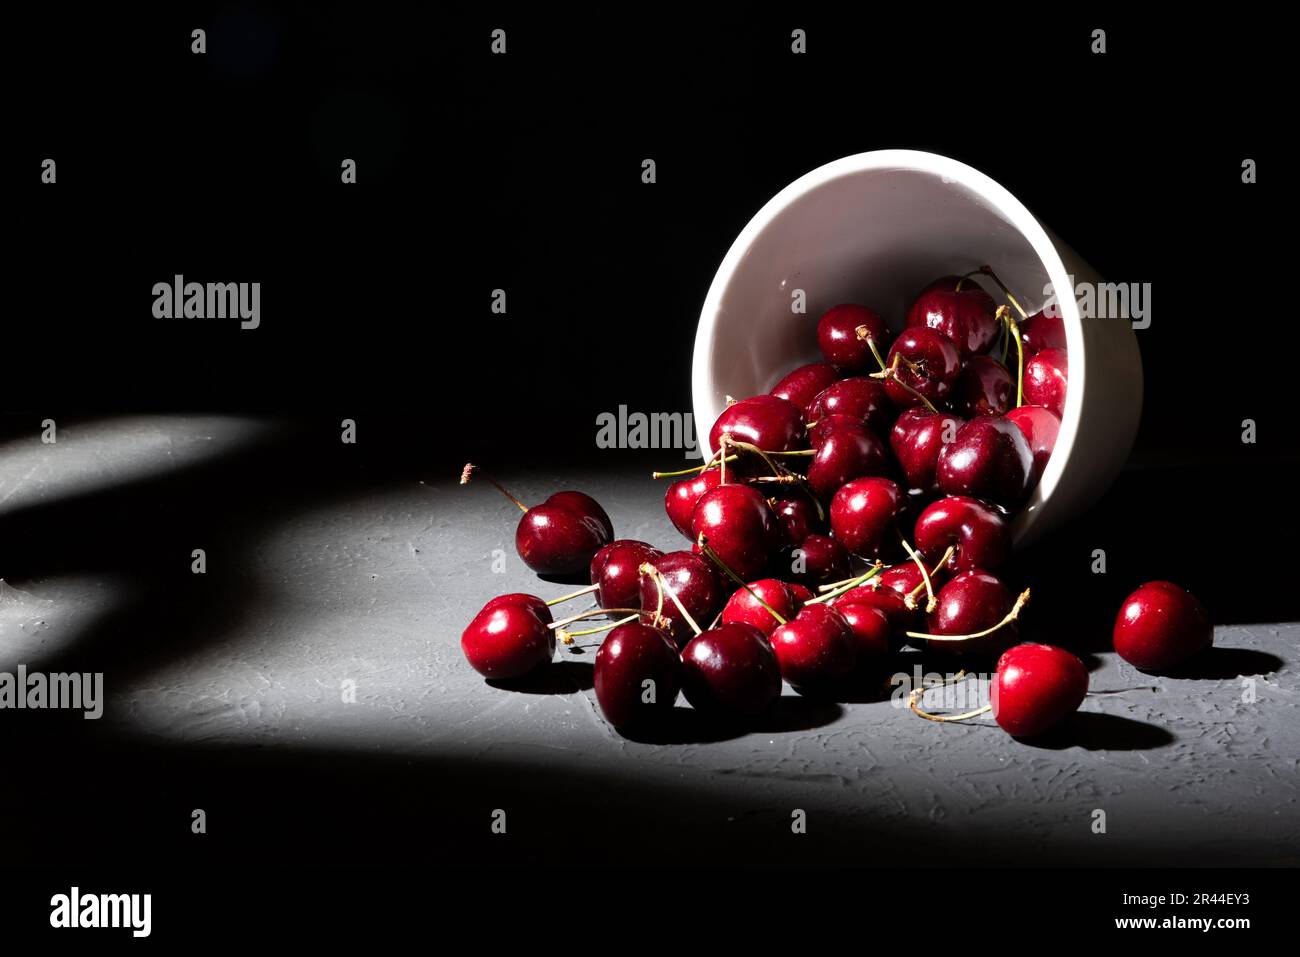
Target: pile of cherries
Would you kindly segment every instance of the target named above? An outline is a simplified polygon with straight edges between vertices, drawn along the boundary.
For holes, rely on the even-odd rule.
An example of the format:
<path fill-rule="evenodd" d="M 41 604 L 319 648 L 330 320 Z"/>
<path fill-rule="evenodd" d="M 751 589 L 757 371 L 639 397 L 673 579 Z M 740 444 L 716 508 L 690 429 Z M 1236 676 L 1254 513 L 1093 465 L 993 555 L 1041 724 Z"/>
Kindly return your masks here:
<path fill-rule="evenodd" d="M 816 335 L 825 361 L 791 370 L 766 394 L 730 402 L 710 430 L 713 457 L 701 467 L 655 476 L 675 479 L 665 495 L 666 514 L 691 547 L 667 552 L 636 540 L 616 540 L 608 514 L 582 492 L 562 491 L 531 508 L 497 485 L 523 512 L 516 534 L 517 551 L 529 567 L 544 575 L 590 574 L 591 586 L 548 602 L 529 594 L 502 595 L 489 601 L 462 634 L 462 648 L 472 667 L 490 679 L 516 679 L 551 663 L 557 642 L 607 631 L 595 658 L 594 685 L 600 708 L 616 728 L 641 727 L 662 719 L 682 691 L 695 711 L 723 720 L 753 720 L 779 698 L 783 679 L 802 695 L 835 696 L 864 681 L 879 683 L 904 644 L 949 659 L 963 670 L 995 661 L 990 706 L 999 725 L 1016 737 L 1040 734 L 1077 708 L 1087 691 L 1087 671 L 1075 655 L 1047 644 L 1018 644 L 1017 620 L 1030 595 L 1008 587 L 996 574 L 1012 552 L 1009 521 L 1038 481 L 1055 442 L 1068 384 L 1067 352 L 1061 319 L 1043 312 L 1030 317 L 988 267 L 971 274 L 939 278 L 920 292 L 895 340 L 879 314 L 863 305 L 839 304 L 821 316 Z M 1141 669 L 1170 670 L 1210 644 L 1213 630 L 1199 601 L 1176 585 L 1153 581 L 1127 598 L 1114 627 L 1115 650 Z M 593 592 L 599 607 L 556 621 L 551 606 Z M 1021 317 L 996 302 L 974 276 L 992 278 Z M 573 624 L 596 616 L 615 621 L 574 631 Z M 921 711 L 915 689 L 911 709 L 933 720 L 955 720 Z"/>

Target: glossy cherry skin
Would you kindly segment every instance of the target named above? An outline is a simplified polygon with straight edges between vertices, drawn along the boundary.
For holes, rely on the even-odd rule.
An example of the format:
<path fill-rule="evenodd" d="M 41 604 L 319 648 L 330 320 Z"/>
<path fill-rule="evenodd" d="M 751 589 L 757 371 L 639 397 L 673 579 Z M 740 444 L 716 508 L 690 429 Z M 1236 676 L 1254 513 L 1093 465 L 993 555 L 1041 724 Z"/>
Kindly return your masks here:
<path fill-rule="evenodd" d="M 909 328 L 927 327 L 941 333 L 959 349 L 963 359 L 984 352 L 991 346 L 999 331 L 1000 323 L 996 316 L 996 304 L 990 295 L 971 278 L 944 277 L 930 284 L 916 299 L 908 311 L 906 323 Z"/>
<path fill-rule="evenodd" d="M 787 400 L 805 412 L 821 392 L 839 379 L 839 373 L 836 368 L 828 363 L 812 363 L 800 367 L 787 374 L 773 387 L 770 394 Z"/>
<path fill-rule="evenodd" d="M 587 570 L 596 551 L 613 539 L 613 526 L 608 516 L 595 500 L 581 492 L 565 491 L 554 494 L 541 504 L 530 508 L 522 516 L 516 531 L 516 547 L 521 558 L 532 570 L 543 575 L 562 575 Z"/>
<path fill-rule="evenodd" d="M 996 625 L 1012 608 L 1015 598 L 1000 580 L 988 572 L 973 569 L 957 574 L 938 591 L 936 610 L 928 616 L 927 629 L 930 634 L 955 636 L 976 633 Z M 987 636 L 961 641 L 941 641 L 919 640 L 924 647 L 955 657 L 996 657 L 1018 641 L 1018 624 L 1013 620 Z"/>
<path fill-rule="evenodd" d="M 919 516 L 914 529 L 914 545 L 932 566 L 951 545 L 956 549 L 946 566 L 953 571 L 960 572 L 975 568 L 994 571 L 1006 561 L 1011 552 L 1011 538 L 1009 526 L 1000 513 L 981 502 L 967 496 L 949 496 L 930 504 Z"/>
<path fill-rule="evenodd" d="M 758 596 L 783 618 L 789 620 L 797 614 L 800 604 L 787 584 L 775 578 L 767 578 L 749 583 L 748 588 L 737 588 L 723 609 L 721 619 L 723 623 L 743 623 L 755 626 L 769 636 L 780 622 L 753 596 Z"/>
<path fill-rule="evenodd" d="M 1018 325 L 1025 355 L 1029 357 L 1042 350 L 1050 348 L 1067 350 L 1067 341 L 1062 317 L 1058 315 L 1049 315 L 1043 310 L 1019 322 Z"/>
<path fill-rule="evenodd" d="M 856 432 L 863 427 L 863 422 L 858 418 L 842 414 L 829 414 L 815 421 L 808 431 L 810 442 L 814 449 L 820 448 L 821 444 L 835 432 L 845 429 Z"/>
<path fill-rule="evenodd" d="M 792 620 L 772 630 L 771 643 L 779 663 L 782 677 L 800 694 L 823 693 L 848 675 L 857 664 L 857 644 L 853 631 L 842 614 L 824 603 L 805 606 Z"/>
<path fill-rule="evenodd" d="M 1079 707 L 1087 693 L 1089 681 L 1086 668 L 1076 656 L 1060 648 L 1043 644 L 1027 643 L 1010 648 L 998 661 L 990 688 L 990 702 L 995 720 L 1010 735 L 1020 738 L 1030 738 L 1046 732 Z"/>
<path fill-rule="evenodd" d="M 1026 439 L 1033 457 L 1033 465 L 1030 478 L 1030 488 L 1034 487 L 1040 479 L 1054 448 L 1060 428 L 1060 419 L 1044 407 L 1032 405 L 1025 405 L 1008 411 L 1006 418 L 1018 427 Z"/>
<path fill-rule="evenodd" d="M 1029 490 L 1033 467 L 1033 456 L 1023 434 L 1017 426 L 1001 416 L 981 416 L 962 425 L 953 440 L 941 449 L 936 466 L 936 484 L 939 490 L 951 495 L 966 495 L 987 500 L 999 505 L 1012 506 L 1022 501 Z"/>
<path fill-rule="evenodd" d="M 780 572 L 791 580 L 815 588 L 820 585 L 843 580 L 851 576 L 851 562 L 849 554 L 840 542 L 828 536 L 816 534 L 808 536 L 784 557 L 788 560 Z"/>
<path fill-rule="evenodd" d="M 866 326 L 879 351 L 883 354 L 888 340 L 888 326 L 880 315 L 865 306 L 850 304 L 842 304 L 831 308 L 819 320 L 817 333 L 819 345 L 826 360 L 845 373 L 853 374 L 876 370 L 878 366 L 868 344 L 857 335 L 857 328 Z"/>
<path fill-rule="evenodd" d="M 590 570 L 591 583 L 598 585 L 597 598 L 600 607 L 607 608 L 639 607 L 640 583 L 640 565 L 662 556 L 663 552 L 647 543 L 636 540 L 617 540 L 602 547 L 592 559 Z"/>
<path fill-rule="evenodd" d="M 718 468 L 711 468 L 696 475 L 687 477 L 672 483 L 665 494 L 665 510 L 674 527 L 686 537 L 692 540 L 691 525 L 695 507 L 701 497 L 708 491 L 722 483 L 722 471 Z"/>
<path fill-rule="evenodd" d="M 826 502 L 845 484 L 855 478 L 882 475 L 887 468 L 886 445 L 863 424 L 855 427 L 844 425 L 837 427 L 824 436 L 808 468 L 807 476 L 809 485 L 821 501 Z"/>
<path fill-rule="evenodd" d="M 480 614 L 505 605 L 515 605 L 524 607 L 534 612 L 543 623 L 549 625 L 554 621 L 551 609 L 542 598 L 530 594 L 520 593 L 511 593 L 491 598 L 481 610 Z"/>
<path fill-rule="evenodd" d="M 1026 362 L 1023 388 L 1024 398 L 1027 403 L 1044 407 L 1060 418 L 1063 414 L 1068 384 L 1068 354 L 1065 350 L 1049 348 L 1039 351 Z"/>
<path fill-rule="evenodd" d="M 664 632 L 640 622 L 629 622 L 616 627 L 608 633 L 596 654 L 594 666 L 594 689 L 598 704 L 609 723 L 617 728 L 634 727 L 650 724 L 673 707 L 681 687 L 682 665 L 678 649 Z"/>
<path fill-rule="evenodd" d="M 694 620 L 702 627 L 710 622 L 721 606 L 725 596 L 720 582 L 709 560 L 688 551 L 669 552 L 650 563 L 661 572 L 667 583 Z M 694 634 L 669 595 L 664 593 L 660 607 L 659 589 L 653 575 L 643 574 L 640 581 L 640 597 L 639 606 L 643 611 L 643 620 L 653 624 L 653 614 L 657 610 L 669 621 L 669 634 L 681 646 Z"/>
<path fill-rule="evenodd" d="M 769 497 L 768 502 L 777 520 L 785 544 L 794 546 L 810 535 L 820 533 L 823 529 L 824 522 L 811 498 L 799 489 L 787 489 Z"/>
<path fill-rule="evenodd" d="M 721 413 L 710 431 L 710 447 L 717 451 L 719 442 L 724 433 L 738 440 L 746 442 L 766 451 L 790 451 L 808 447 L 803 417 L 803 409 L 790 401 L 773 395 L 761 395 L 735 402 Z"/>
<path fill-rule="evenodd" d="M 814 597 L 813 593 L 809 588 L 802 584 L 797 582 L 787 582 L 790 591 L 798 606 L 801 606 Z"/>
<path fill-rule="evenodd" d="M 711 717 L 731 719 L 755 717 L 768 708 L 781 692 L 781 672 L 777 657 L 766 635 L 759 628 L 742 623 L 731 623 L 706 631 L 693 638 L 683 650 L 683 691 L 694 710 Z"/>
<path fill-rule="evenodd" d="M 976 354 L 967 361 L 958 377 L 951 399 L 954 409 L 967 418 L 983 415 L 994 415 L 1003 414 L 1010 408 L 1014 386 L 1012 375 L 1002 363 L 990 356 Z"/>
<path fill-rule="evenodd" d="M 897 522 L 905 507 L 904 495 L 895 483 L 883 477 L 858 478 L 848 483 L 836 492 L 831 501 L 830 518 L 832 533 L 850 553 L 871 561 L 892 552 L 897 543 Z"/>
<path fill-rule="evenodd" d="M 877 607 L 860 602 L 851 602 L 846 604 L 836 604 L 835 608 L 844 618 L 854 636 L 857 653 L 857 666 L 859 670 L 869 670 L 882 666 L 897 649 L 896 630 L 887 613 Z"/>
<path fill-rule="evenodd" d="M 927 492 L 935 489 L 935 472 L 940 452 L 946 441 L 951 441 L 965 420 L 955 415 L 930 412 L 921 405 L 902 412 L 890 433 L 890 444 L 908 488 Z"/>
<path fill-rule="evenodd" d="M 1114 649 L 1127 661 L 1143 671 L 1160 672 L 1175 668 L 1211 646 L 1213 641 L 1213 626 L 1203 605 L 1188 591 L 1168 581 L 1153 581 L 1142 585 L 1125 599 L 1117 616 L 1113 632 Z"/>
<path fill-rule="evenodd" d="M 891 367 L 896 354 L 910 361 L 911 366 L 900 361 L 897 371 L 897 378 L 938 407 L 946 402 L 956 382 L 961 369 L 961 359 L 957 348 L 943 333 L 923 326 L 905 330 L 895 342 L 886 361 Z M 897 407 L 904 409 L 921 404 L 918 398 L 891 378 L 885 380 L 886 393 Z"/>
<path fill-rule="evenodd" d="M 692 522 L 692 532 L 697 541 L 694 551 L 701 552 L 698 539 L 703 534 L 718 556 L 734 574 L 746 580 L 756 577 L 765 570 L 772 556 L 781 543 L 782 535 L 778 521 L 764 497 L 754 487 L 727 483 L 707 492 L 697 503 Z"/>
<path fill-rule="evenodd" d="M 462 650 L 471 666 L 486 678 L 502 680 L 521 677 L 550 662 L 554 653 L 555 635 L 532 609 L 521 604 L 503 604 L 481 611 L 463 632 L 461 640 Z"/>
<path fill-rule="evenodd" d="M 829 385 L 815 397 L 808 409 L 808 422 L 818 422 L 834 415 L 847 415 L 863 422 L 870 430 L 879 435 L 884 435 L 892 424 L 898 413 L 884 385 L 878 380 L 862 376 L 839 380 Z"/>

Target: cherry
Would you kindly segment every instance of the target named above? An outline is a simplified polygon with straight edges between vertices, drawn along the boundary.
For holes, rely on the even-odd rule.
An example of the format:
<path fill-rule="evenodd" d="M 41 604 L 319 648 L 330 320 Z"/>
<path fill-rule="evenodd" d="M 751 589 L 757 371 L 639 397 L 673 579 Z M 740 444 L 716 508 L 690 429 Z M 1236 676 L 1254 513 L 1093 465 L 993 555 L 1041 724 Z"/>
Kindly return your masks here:
<path fill-rule="evenodd" d="M 781 694 L 781 671 L 777 657 L 766 635 L 755 626 L 742 623 L 730 623 L 705 631 L 691 639 L 683 651 L 683 691 L 692 707 L 703 714 L 718 717 L 754 717 L 766 709 Z"/>
<path fill-rule="evenodd" d="M 854 635 L 859 669 L 880 666 L 897 649 L 896 630 L 887 613 L 877 607 L 861 602 L 851 602 L 844 604 L 835 604 L 835 608 L 843 617 Z"/>
<path fill-rule="evenodd" d="M 771 389 L 770 394 L 787 400 L 802 410 L 808 410 L 820 393 L 839 379 L 839 374 L 835 367 L 827 363 L 812 363 L 800 367 L 787 374 Z"/>
<path fill-rule="evenodd" d="M 831 414 L 820 417 L 809 429 L 809 437 L 814 449 L 820 448 L 821 444 L 833 433 L 846 428 L 852 431 L 856 431 L 863 426 L 862 420 L 853 416 L 842 414 Z"/>
<path fill-rule="evenodd" d="M 555 650 L 555 634 L 529 603 L 499 604 L 484 608 L 462 633 L 461 646 L 467 660 L 474 669 L 489 679 L 508 679 L 520 677 L 551 661 Z M 534 596 L 518 596 L 529 600 Z M 501 596 L 508 599 L 516 596 Z"/>
<path fill-rule="evenodd" d="M 822 529 L 824 522 L 818 511 L 817 507 L 809 496 L 798 489 L 786 489 L 767 499 L 782 531 L 784 540 L 791 545 L 796 545 L 812 534 L 819 533 Z"/>
<path fill-rule="evenodd" d="M 883 474 L 886 467 L 886 449 L 884 443 L 863 424 L 855 426 L 842 425 L 824 435 L 808 468 L 807 479 L 812 490 L 822 501 L 827 501 L 847 482 L 856 478 Z"/>
<path fill-rule="evenodd" d="M 644 542 L 636 540 L 617 540 L 602 547 L 591 560 L 590 577 L 593 585 L 598 585 L 597 599 L 602 608 L 639 607 L 640 581 L 639 566 L 664 555 L 662 551 Z"/>
<path fill-rule="evenodd" d="M 647 564 L 657 570 L 695 621 L 710 621 L 723 602 L 724 596 L 722 587 L 708 560 L 690 551 L 668 552 Z M 643 572 L 640 581 L 640 606 L 653 624 L 655 613 L 667 620 L 670 634 L 679 645 L 684 644 L 692 632 L 687 621 L 667 594 L 661 595 L 657 577 Z"/>
<path fill-rule="evenodd" d="M 940 490 L 949 494 L 968 495 L 1008 506 L 1017 504 L 1026 496 L 1033 467 L 1033 456 L 1022 432 L 1003 416 L 982 416 L 968 422 L 959 428 L 953 440 L 941 449 L 936 466 L 936 484 Z"/>
<path fill-rule="evenodd" d="M 1036 736 L 1048 730 L 1077 709 L 1087 693 L 1089 681 L 1086 668 L 1076 656 L 1060 648 L 1044 644 L 1026 643 L 1011 648 L 999 658 L 990 687 L 990 704 L 995 721 L 1011 736 L 1023 738 Z"/>
<path fill-rule="evenodd" d="M 1059 315 L 1050 315 L 1044 310 L 1018 322 L 1025 355 L 1031 356 L 1044 349 L 1052 348 L 1065 350 L 1068 345 L 1063 323 L 1063 318 Z"/>
<path fill-rule="evenodd" d="M 1205 608 L 1191 593 L 1168 581 L 1153 581 L 1144 584 L 1127 597 L 1120 609 L 1113 630 L 1114 648 L 1125 660 L 1144 671 L 1162 672 L 1183 663 L 1213 644 L 1213 627 Z"/>
<path fill-rule="evenodd" d="M 760 395 L 739 401 L 729 406 L 719 415 L 710 432 L 711 447 L 716 451 L 724 434 L 756 446 L 765 451 L 790 451 L 807 447 L 806 431 L 803 420 L 803 409 L 786 399 L 771 395 Z"/>
<path fill-rule="evenodd" d="M 830 416 L 845 415 L 858 419 L 874 432 L 881 435 L 889 428 L 897 414 L 897 410 L 890 399 L 886 388 L 879 380 L 863 376 L 840 380 L 828 385 L 813 399 L 808 408 L 808 418 L 810 422 L 819 422 Z"/>
<path fill-rule="evenodd" d="M 534 612 L 543 623 L 549 625 L 554 620 L 551 609 L 542 598 L 533 595 L 521 593 L 511 593 L 491 598 L 481 610 L 480 614 L 505 605 L 515 605 L 523 607 Z"/>
<path fill-rule="evenodd" d="M 798 606 L 801 606 L 814 598 L 812 591 L 806 586 L 797 582 L 786 582 L 787 585 Z"/>
<path fill-rule="evenodd" d="M 1033 457 L 1033 465 L 1029 484 L 1030 488 L 1034 487 L 1040 479 L 1052 452 L 1059 432 L 1060 418 L 1041 406 L 1025 405 L 1014 409 L 1006 414 L 1006 418 L 1018 427 L 1024 436 Z"/>
<path fill-rule="evenodd" d="M 1023 389 L 1025 401 L 1030 404 L 1044 407 L 1060 418 L 1063 413 L 1068 381 L 1068 354 L 1064 349 L 1046 348 L 1036 353 L 1026 362 Z"/>
<path fill-rule="evenodd" d="M 601 709 L 609 723 L 619 728 L 645 724 L 673 707 L 681 686 L 682 666 L 678 649 L 662 631 L 643 623 L 629 622 L 612 629 L 604 640 L 595 657 L 594 672 L 594 691 Z"/>
<path fill-rule="evenodd" d="M 900 635 L 904 631 L 912 627 L 916 613 L 915 609 L 907 608 L 905 604 L 905 592 L 900 592 L 892 588 L 878 586 L 874 580 L 871 585 L 866 585 L 855 588 L 831 600 L 831 604 L 838 608 L 853 605 L 860 605 L 876 609 L 886 616 L 894 632 Z"/>
<path fill-rule="evenodd" d="M 931 564 L 937 561 L 948 547 L 953 545 L 954 551 L 947 567 L 958 572 L 976 568 L 994 571 L 1008 559 L 1011 549 L 1010 529 L 1001 514 L 976 499 L 965 496 L 949 496 L 932 503 L 922 512 L 915 525 L 914 538 L 916 548 Z"/>
<path fill-rule="evenodd" d="M 824 535 L 814 534 L 808 536 L 789 553 L 789 573 L 795 581 L 811 587 L 843 580 L 849 577 L 851 568 L 850 556 L 841 543 L 835 539 Z"/>
<path fill-rule="evenodd" d="M 878 351 L 883 351 L 887 341 L 888 329 L 882 317 L 874 311 L 864 306 L 851 304 L 840 304 L 826 311 L 819 321 L 817 332 L 819 345 L 825 359 L 843 372 L 856 373 L 871 371 L 878 367 L 867 340 L 858 334 L 858 328 L 865 326 L 867 336 L 874 340 Z"/>
<path fill-rule="evenodd" d="M 782 677 L 800 694 L 822 693 L 847 675 L 857 664 L 856 636 L 840 611 L 823 604 L 806 605 L 793 619 L 772 630 L 771 644 L 779 663 Z"/>
<path fill-rule="evenodd" d="M 960 373 L 953 391 L 952 400 L 954 408 L 968 418 L 983 415 L 996 415 L 1005 413 L 1011 405 L 1014 385 L 1012 375 L 1002 363 L 990 356 L 977 354 L 968 360 Z"/>
<path fill-rule="evenodd" d="M 835 493 L 830 505 L 830 521 L 833 534 L 849 552 L 862 558 L 872 560 L 892 551 L 897 539 L 897 522 L 905 507 L 904 495 L 895 483 L 887 479 L 876 477 L 854 479 Z"/>
<path fill-rule="evenodd" d="M 775 578 L 766 578 L 748 584 L 746 588 L 737 588 L 722 610 L 721 620 L 724 624 L 743 623 L 755 626 L 768 635 L 781 623 L 761 602 L 766 602 L 771 609 L 787 620 L 796 616 L 800 603 L 787 584 Z"/>
<path fill-rule="evenodd" d="M 720 468 L 710 468 L 695 475 L 679 480 L 670 485 L 665 496 L 665 510 L 670 520 L 676 529 L 688 538 L 694 540 L 691 530 L 691 522 L 696 504 L 705 493 L 721 484 L 723 476 Z"/>
<path fill-rule="evenodd" d="M 521 558 L 532 570 L 543 575 L 564 575 L 587 570 L 596 551 L 614 538 L 613 526 L 606 512 L 594 499 L 582 492 L 572 491 L 557 492 L 540 505 L 529 507 L 489 477 L 489 482 L 524 512 L 516 531 L 516 548 Z M 462 472 L 461 484 L 466 484 L 477 469 L 468 463 Z"/>
<path fill-rule="evenodd" d="M 935 485 L 935 471 L 940 451 L 946 442 L 955 438 L 958 428 L 966 421 L 956 416 L 933 412 L 919 406 L 907 410 L 901 414 L 890 434 L 890 444 L 908 487 L 925 492 L 933 491 Z"/>
<path fill-rule="evenodd" d="M 957 574 L 941 588 L 937 596 L 937 607 L 928 617 L 928 634 L 939 636 L 971 635 L 993 629 L 990 634 L 959 641 L 918 639 L 924 647 L 959 657 L 994 657 L 1016 643 L 1019 629 L 1014 618 L 1006 619 L 1018 611 L 1019 602 L 998 578 L 985 571 L 973 569 Z"/>
<path fill-rule="evenodd" d="M 921 292 L 908 311 L 905 324 L 910 328 L 928 327 L 941 333 L 960 350 L 962 359 L 984 352 L 992 345 L 1000 330 L 1000 323 L 996 317 L 996 302 L 974 279 L 949 276 L 934 281 Z"/>
<path fill-rule="evenodd" d="M 696 505 L 692 521 L 692 531 L 697 541 L 694 551 L 700 552 L 698 538 L 705 535 L 721 560 L 737 575 L 745 579 L 754 578 L 765 569 L 781 538 L 780 526 L 768 503 L 758 491 L 749 485 L 723 484 L 705 493 Z"/>
<path fill-rule="evenodd" d="M 923 326 L 905 330 L 897 339 L 890 351 L 887 364 L 896 371 L 884 381 L 888 396 L 901 410 L 922 402 L 918 395 L 934 405 L 944 402 L 952 390 L 961 369 L 960 356 L 957 347 L 942 333 Z M 896 356 L 900 361 L 894 366 Z"/>

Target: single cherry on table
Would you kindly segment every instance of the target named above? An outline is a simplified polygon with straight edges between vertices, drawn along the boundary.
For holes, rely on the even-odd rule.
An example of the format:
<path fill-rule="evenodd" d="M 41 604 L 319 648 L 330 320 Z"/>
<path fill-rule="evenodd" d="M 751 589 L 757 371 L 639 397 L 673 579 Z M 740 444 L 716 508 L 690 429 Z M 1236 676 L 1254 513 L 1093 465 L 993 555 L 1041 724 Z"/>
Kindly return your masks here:
<path fill-rule="evenodd" d="M 682 652 L 683 674 L 682 690 L 693 709 L 707 716 L 724 719 L 753 718 L 765 711 L 781 694 L 781 673 L 778 659 L 766 635 L 755 626 L 742 623 L 729 623 L 703 632 L 691 639 Z"/>
<path fill-rule="evenodd" d="M 1213 642 L 1213 626 L 1203 605 L 1190 592 L 1168 581 L 1152 581 L 1142 585 L 1126 598 L 1119 611 L 1113 629 L 1114 649 L 1127 661 L 1143 671 L 1163 672 L 1181 665 L 1211 646 Z"/>
<path fill-rule="evenodd" d="M 662 630 L 640 622 L 627 622 L 611 630 L 602 643 L 595 657 L 594 672 L 594 691 L 599 705 L 607 720 L 618 729 L 647 725 L 673 707 L 681 687 L 682 665 L 678 649 Z"/>
<path fill-rule="evenodd" d="M 1040 735 L 1077 710 L 1087 693 L 1089 683 L 1087 670 L 1078 657 L 1058 647 L 1036 643 L 1024 643 L 1011 648 L 999 658 L 990 688 L 990 705 L 995 720 L 1010 736 L 1027 738 Z"/>

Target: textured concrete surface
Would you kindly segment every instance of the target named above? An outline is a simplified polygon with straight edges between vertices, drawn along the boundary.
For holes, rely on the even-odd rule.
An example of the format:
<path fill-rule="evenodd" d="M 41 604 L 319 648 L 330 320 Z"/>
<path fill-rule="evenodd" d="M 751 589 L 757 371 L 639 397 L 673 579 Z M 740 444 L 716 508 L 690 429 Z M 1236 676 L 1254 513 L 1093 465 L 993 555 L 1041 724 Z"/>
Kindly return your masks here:
<path fill-rule="evenodd" d="M 517 810 L 521 830 L 535 825 L 537 807 L 550 801 L 557 812 L 532 835 L 538 854 L 553 844 L 617 858 L 618 834 L 661 847 L 689 842 L 688 857 L 781 860 L 816 846 L 815 858 L 867 863 L 1050 862 L 1215 864 L 1300 862 L 1300 684 L 1296 670 L 1300 625 L 1257 621 L 1220 625 L 1211 664 L 1181 678 L 1143 676 L 1107 651 L 1085 652 L 1095 690 L 1153 686 L 1155 690 L 1088 699 L 1069 727 L 1042 745 L 1010 740 L 987 716 L 964 726 L 926 723 L 886 700 L 810 704 L 789 690 L 764 725 L 744 734 L 716 732 L 682 717 L 657 741 L 626 740 L 603 721 L 589 685 L 594 641 L 563 651 L 549 674 L 521 689 L 490 686 L 462 661 L 458 633 L 485 600 L 508 590 L 560 595 L 565 585 L 538 581 L 512 551 L 516 512 L 487 485 L 460 488 L 449 473 L 439 482 L 399 475 L 319 496 L 290 494 L 296 477 L 260 496 L 258 482 L 228 487 L 225 503 L 195 502 L 195 513 L 219 512 L 191 541 L 207 549 L 208 575 L 190 577 L 185 510 L 165 512 L 175 552 L 142 572 L 97 549 L 83 562 L 36 561 L 31 575 L 7 552 L 0 592 L 0 670 L 105 670 L 107 699 L 102 721 L 53 723 L 29 714 L 24 728 L 72 748 L 127 754 L 141 776 L 117 781 L 124 794 L 153 795 L 170 755 L 196 779 L 205 767 L 231 767 L 230 755 L 259 754 L 255 767 L 235 762 L 227 789 L 254 788 L 272 803 L 278 786 L 300 799 L 315 787 L 314 772 L 278 777 L 306 754 L 359 762 L 376 789 L 410 793 L 388 805 L 398 817 L 425 800 L 454 818 L 451 830 L 481 831 L 490 808 Z M 68 430 L 55 446 L 13 437 L 0 449 L 0 524 L 26 508 L 56 509 L 64 498 L 204 464 L 266 438 L 265 425 L 226 419 L 114 419 Z M 682 541 L 661 511 L 662 490 L 638 463 L 599 472 L 575 470 L 502 475 L 525 499 L 576 486 L 596 495 L 614 518 L 617 533 L 676 549 Z M 142 610 L 161 593 L 178 594 L 174 609 L 159 619 Z M 570 814 L 589 811 L 599 833 L 576 837 Z M 471 860 L 476 843 L 447 840 L 446 854 Z M 1025 637 L 1045 638 L 1050 622 L 1028 615 Z M 807 836 L 789 833 L 796 808 L 808 813 Z M 388 798 L 372 797 L 363 813 L 382 816 Z M 341 828 L 350 811 L 342 798 L 331 816 Z M 344 682 L 355 682 L 356 703 L 345 702 Z"/>

